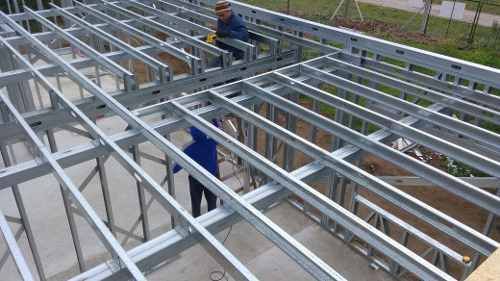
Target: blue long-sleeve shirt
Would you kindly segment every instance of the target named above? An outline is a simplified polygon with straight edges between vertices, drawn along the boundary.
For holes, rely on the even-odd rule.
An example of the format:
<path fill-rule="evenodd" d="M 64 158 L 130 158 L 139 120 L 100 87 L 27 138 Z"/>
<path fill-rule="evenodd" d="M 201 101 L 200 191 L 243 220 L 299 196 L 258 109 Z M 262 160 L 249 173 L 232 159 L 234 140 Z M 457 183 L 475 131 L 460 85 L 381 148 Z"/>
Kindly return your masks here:
<path fill-rule="evenodd" d="M 242 41 L 248 42 L 249 37 L 247 28 L 243 22 L 242 18 L 232 13 L 227 23 L 223 22 L 222 20 L 218 19 L 217 24 L 217 32 L 225 35 L 230 38 L 238 39 Z M 216 45 L 221 48 L 226 50 L 232 52 L 234 57 L 237 59 L 242 59 L 244 56 L 244 52 L 231 46 L 229 46 L 219 41 L 217 41 Z"/>
<path fill-rule="evenodd" d="M 217 148 L 216 150 L 217 143 L 195 127 L 190 127 L 190 133 L 193 139 L 193 143 L 186 147 L 183 151 L 191 158 L 196 162 L 206 169 L 207 171 L 216 176 L 219 174 L 217 159 Z M 173 174 L 178 172 L 183 168 L 176 163 L 173 169 Z M 215 119 L 211 122 L 216 126 L 217 126 Z"/>

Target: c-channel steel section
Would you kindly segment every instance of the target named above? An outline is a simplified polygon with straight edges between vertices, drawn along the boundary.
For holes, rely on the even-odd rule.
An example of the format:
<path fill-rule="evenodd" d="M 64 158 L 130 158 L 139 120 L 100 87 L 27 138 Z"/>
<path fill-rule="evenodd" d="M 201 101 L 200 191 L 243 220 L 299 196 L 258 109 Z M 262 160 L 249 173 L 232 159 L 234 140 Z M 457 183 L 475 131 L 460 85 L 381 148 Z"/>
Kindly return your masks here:
<path fill-rule="evenodd" d="M 196 244 L 197 240 L 192 236 L 184 237 L 174 230 L 170 230 L 165 233 L 133 248 L 128 253 L 143 271 L 149 271 L 153 270 L 164 261 L 176 256 L 179 253 Z M 217 233 L 244 219 L 230 208 L 218 208 L 202 215 L 196 219 L 212 233 Z M 242 195 L 245 200 L 260 209 L 266 209 L 280 201 L 288 195 L 287 191 L 276 184 L 272 183 L 254 190 L 249 193 Z M 78 275 L 71 278 L 69 281 L 104 280 L 123 280 L 124 270 L 114 271 L 105 262 Z"/>
<path fill-rule="evenodd" d="M 391 119 L 345 100 L 329 94 L 326 92 L 304 83 L 293 79 L 277 72 L 274 72 L 269 75 L 274 81 L 297 91 L 307 96 L 314 98 L 331 106 L 341 109 L 362 119 L 375 124 L 392 132 L 416 141 L 438 151 L 451 155 L 455 158 L 472 165 L 481 167 L 489 173 L 498 176 L 500 175 L 500 168 L 497 168 L 497 162 L 490 159 L 484 156 L 462 148 L 452 143 L 443 140 L 417 129 L 411 127 L 398 121 Z M 441 186 L 445 189 L 495 214 L 500 215 L 500 198 L 494 195 L 462 181 L 457 179 L 456 184 L 452 186 Z"/>
<path fill-rule="evenodd" d="M 237 140 L 218 129 L 205 120 L 193 114 L 173 100 L 171 103 L 178 114 L 200 130 L 207 134 L 219 143 L 234 152 L 271 178 L 302 198 L 308 203 L 341 224 L 364 240 L 373 245 L 409 270 L 425 280 L 454 280 L 421 257 L 400 245 L 391 238 L 386 236 L 374 227 L 360 218 L 354 215 L 347 210 L 327 198 L 327 197 L 293 176 L 269 160 L 245 146 Z M 209 91 L 211 97 L 217 97 L 214 100 L 215 104 L 220 104 L 231 112 L 249 121 L 248 116 L 254 113 L 241 106 L 234 106 L 234 103 L 228 99 L 220 96 L 213 91 Z M 249 122 L 257 126 L 263 124 L 254 120 Z"/>
<path fill-rule="evenodd" d="M 500 113 L 491 109 L 450 95 L 441 93 L 435 90 L 421 86 L 390 76 L 362 67 L 353 64 L 334 57 L 328 57 L 318 61 L 307 64 L 315 67 L 322 66 L 325 64 L 334 65 L 338 70 L 360 76 L 375 82 L 393 87 L 403 91 L 408 94 L 432 101 L 432 102 L 444 104 L 451 108 L 467 113 L 481 119 L 493 122 L 493 123 L 500 124 Z"/>
<path fill-rule="evenodd" d="M 475 90 L 470 86 L 465 87 L 465 86 L 438 79 L 438 75 L 434 76 L 426 74 L 403 67 L 387 63 L 382 60 L 378 57 L 372 58 L 365 56 L 359 56 L 343 53 L 336 58 L 352 63 L 358 64 L 367 69 L 395 77 L 417 85 L 423 85 L 424 87 L 436 90 L 452 96 L 457 96 L 481 105 L 496 108 L 500 107 L 500 97 L 485 93 L 487 92 Z M 445 73 L 440 73 L 439 75 L 445 75 Z"/>
<path fill-rule="evenodd" d="M 197 48 L 204 50 L 212 54 L 219 56 L 228 56 L 231 54 L 229 52 L 218 47 L 201 40 L 194 37 L 181 32 L 169 26 L 164 25 L 158 22 L 145 17 L 130 10 L 128 10 L 113 3 L 102 0 L 98 0 L 105 6 L 103 7 L 109 6 L 113 8 L 112 11 L 126 15 L 131 18 L 159 31 L 164 32 L 181 40 L 191 46 Z M 226 60 L 229 58 L 224 58 L 222 59 Z M 135 4 L 143 5 L 139 3 Z"/>
<path fill-rule="evenodd" d="M 117 144 L 113 142 L 82 112 L 75 106 L 64 98 L 62 94 L 55 89 L 51 89 L 53 94 L 57 95 L 60 100 L 74 112 L 75 117 L 79 117 L 84 122 L 83 124 L 89 131 L 93 133 L 94 137 L 100 141 L 102 145 L 107 146 L 113 150 L 121 161 L 132 174 L 139 180 L 154 190 L 151 192 L 160 203 L 170 211 L 175 213 L 183 219 L 183 222 L 187 222 L 194 231 L 190 231 L 196 235 L 200 234 L 209 244 L 202 243 L 203 246 L 209 246 L 216 250 L 216 253 L 209 248 L 209 253 L 217 255 L 218 258 L 223 258 L 225 263 L 235 269 L 235 272 L 231 271 L 233 277 L 237 277 L 241 280 L 258 280 L 255 276 L 228 251 L 219 241 L 204 228 L 173 198 L 167 193 L 132 160 Z M 38 71 L 34 70 L 33 66 L 24 59 L 24 63 L 33 70 L 34 74 L 43 81 L 46 86 L 50 87 L 50 83 Z M 18 30 L 20 28 L 11 25 L 12 23 L 8 21 L 9 25 L 21 34 L 25 35 L 29 33 Z M 38 41 L 37 46 L 44 50 L 39 51 L 51 50 Z M 23 122 L 32 133 L 36 136 L 27 123 L 23 120 Z M 48 51 L 51 58 L 56 55 Z M 16 52 L 17 56 L 22 58 L 22 55 Z M 106 229 L 112 237 L 111 231 Z M 6 15 L 0 14 L 0 18 Z M 4 44 L 7 44 L 1 37 Z M 29 38 L 35 40 L 34 45 L 37 39 Z M 58 165 L 56 161 L 52 160 Z"/>
<path fill-rule="evenodd" d="M 24 281 L 30 281 L 34 280 L 33 276 L 20 249 L 18 245 L 15 237 L 9 225 L 7 220 L 2 212 L 0 210 L 0 229 L 7 245 L 10 253 L 15 263 L 17 269 L 19 273 Z"/>
<path fill-rule="evenodd" d="M 137 261 L 146 266 L 151 266 L 150 264 L 167 259 L 173 254 L 193 244 L 185 245 L 185 239 L 181 239 L 173 230 L 165 235 L 170 237 L 169 234 L 175 234 L 177 238 L 173 238 L 173 242 L 164 244 L 161 241 L 161 246 L 150 249 L 149 245 L 153 245 L 158 240 L 163 239 L 160 237 L 137 247 L 130 252 L 133 257 L 137 257 Z M 299 179 L 304 180 L 310 179 L 322 171 L 325 167 L 316 161 L 291 172 L 291 175 Z M 284 188 L 278 187 L 276 183 L 272 182 L 242 196 L 254 204 L 253 195 L 265 190 L 266 191 L 273 190 L 258 202 L 260 202 L 284 191 Z M 333 156 L 347 159 L 360 152 L 360 149 L 350 145 L 348 145 L 330 154 Z M 158 124 L 157 129 L 165 131 L 169 131 L 187 126 L 184 120 L 175 118 L 164 124 Z M 218 217 L 219 212 L 223 212 L 224 209 L 218 209 L 204 215 L 200 218 L 207 227 L 217 227 L 219 220 L 212 222 L 211 219 Z M 106 264 L 104 264 L 95 269 L 96 273 L 92 273 L 94 269 L 90 270 L 88 274 L 110 277 L 114 277 L 113 273 L 108 268 Z M 214 106 L 208 106 L 207 108 L 203 108 L 196 110 L 196 114 L 210 119 L 216 115 L 214 111 L 218 109 Z M 368 138 L 378 141 L 382 141 L 390 138 L 392 134 L 384 130 L 380 130 L 369 135 Z M 232 99 L 240 103 L 244 103 L 252 100 L 251 96 L 237 96 Z M 400 122 L 411 125 L 418 121 L 411 117 L 402 118 Z M 120 143 L 127 144 L 130 137 L 121 138 L 124 140 L 120 139 Z M 163 107 L 165 103 L 161 103 L 151 107 Z M 133 136 L 140 137 L 136 132 Z M 118 279 L 109 278 L 113 280 L 120 280 Z M 88 276 L 83 273 L 82 276 Z M 435 109 L 439 110 L 440 106 Z M 77 280 L 85 280 L 83 279 L 74 279 Z"/>
<path fill-rule="evenodd" d="M 171 72 L 168 66 L 162 62 L 155 58 L 129 45 L 120 39 L 113 36 L 105 31 L 99 27 L 94 26 L 90 24 L 84 20 L 56 5 L 52 3 L 48 4 L 55 9 L 63 18 L 67 18 L 71 21 L 75 22 L 79 26 L 104 40 L 108 40 L 113 45 L 126 52 L 131 56 L 143 62 L 157 71 L 161 82 L 164 82 L 171 78 Z"/>
<path fill-rule="evenodd" d="M 27 39 L 43 54 L 48 58 L 63 68 L 69 75 L 75 79 L 88 91 L 104 102 L 130 125 L 134 129 L 141 131 L 144 136 L 161 150 L 169 155 L 173 160 L 179 164 L 200 182 L 206 186 L 219 197 L 247 220 L 253 226 L 282 249 L 291 257 L 295 259 L 304 269 L 320 280 L 346 280 L 320 259 L 250 204 L 242 199 L 231 189 L 214 176 L 209 173 L 201 166 L 189 157 L 173 144 L 168 141 L 160 134 L 154 130 L 142 120 L 135 116 L 122 105 L 108 95 L 86 77 L 80 73 L 46 46 L 10 19 L 5 14 L 1 13 L 1 17 L 13 28 Z M 162 192 L 161 188 L 155 184 L 148 176 L 135 173 L 135 175 L 143 179 L 153 187 L 157 187 L 156 192 Z"/>
<path fill-rule="evenodd" d="M 433 112 L 423 107 L 401 99 L 380 91 L 361 84 L 356 83 L 350 80 L 305 64 L 303 64 L 298 67 L 300 73 L 306 75 L 313 77 L 323 82 L 331 84 L 337 87 L 376 102 L 393 109 L 409 114 L 432 124 L 454 131 L 478 142 L 500 150 L 500 135 L 479 127 L 440 113 Z M 500 166 L 496 166 L 495 171 L 500 172 Z"/>
<path fill-rule="evenodd" d="M 42 263 L 41 262 L 39 251 L 33 235 L 31 224 L 28 217 L 26 210 L 24 201 L 19 190 L 19 186 L 16 184 L 10 185 L 13 195 L 20 217 L 21 221 L 21 225 L 23 226 L 27 241 L 32 254 L 32 256 L 40 281 L 46 281 L 46 278 Z M 12 166 L 11 160 L 5 144 L 0 145 L 0 155 L 6 168 Z"/>
<path fill-rule="evenodd" d="M 96 232 L 105 246 L 124 263 L 131 275 L 136 280 L 146 280 L 145 276 L 140 271 L 127 255 L 125 250 L 121 246 L 85 198 L 79 191 L 78 188 L 65 173 L 63 169 L 53 158 L 50 152 L 44 144 L 30 127 L 5 94 L 1 94 L 0 97 L 11 113 L 15 117 L 37 149 L 40 153 L 43 160 L 48 162 L 52 168 L 54 175 L 59 183 L 70 193 L 74 200 L 73 202 L 80 208 L 83 210 L 82 214 Z M 0 17 L 5 17 L 4 13 L 0 11 Z"/>
<path fill-rule="evenodd" d="M 189 92 L 196 88 L 209 86 L 214 84 L 223 82 L 231 78 L 254 75 L 258 72 L 266 71 L 270 68 L 281 67 L 288 65 L 294 62 L 293 51 L 281 55 L 278 64 L 274 64 L 275 57 L 270 57 L 262 58 L 253 62 L 246 63 L 242 65 L 232 65 L 224 69 L 209 71 L 193 76 L 182 77 L 178 79 L 175 79 L 166 84 L 150 83 L 142 89 L 128 91 L 120 90 L 109 93 L 126 106 L 142 104 L 163 98 L 170 97 L 181 92 Z M 62 110 L 50 111 L 46 110 L 42 110 L 25 117 L 30 124 L 41 124 L 38 126 L 34 127 L 35 131 L 60 126 L 67 123 L 70 120 L 68 111 Z M 107 115 L 112 114 L 107 107 L 98 100 L 88 97 L 74 103 L 91 117 L 102 114 Z M 0 124 L 0 138 L 9 141 L 16 138 L 22 133 L 16 124 L 11 122 L 4 124 Z M 35 67 L 43 74 L 48 76 L 59 67 L 50 64 L 48 68 L 37 66 Z M 84 65 L 90 65 L 88 59 L 70 61 L 69 63 L 80 69 Z M 23 74 L 22 79 L 30 79 L 31 73 L 23 69 Z M 110 57 L 115 60 L 115 54 Z M 121 50 L 119 53 L 123 55 L 124 54 Z"/>
<path fill-rule="evenodd" d="M 61 28 L 44 17 L 39 15 L 34 11 L 25 6 L 25 11 L 32 16 L 37 20 L 45 27 L 53 31 L 60 36 L 78 48 L 88 56 L 98 63 L 103 65 L 114 73 L 122 77 L 124 81 L 125 85 L 125 89 L 133 89 L 135 84 L 133 80 L 135 79 L 135 75 L 107 57 L 101 54 L 83 42 L 75 36 L 72 35 Z"/>
<path fill-rule="evenodd" d="M 226 37 L 224 38 L 218 38 L 217 40 L 227 45 L 229 45 L 235 48 L 245 52 L 246 60 L 254 60 L 254 56 L 256 55 L 256 47 L 253 45 L 247 42 L 237 39 L 235 39 Z M 212 21 L 212 23 L 216 20 L 211 17 L 207 17 L 202 14 L 196 14 L 195 12 L 196 16 L 195 17 L 199 19 L 201 17 L 206 20 L 208 20 Z M 167 5 L 172 6 L 172 4 L 165 2 L 161 0 L 155 0 L 157 4 L 158 3 Z M 176 8 L 180 10 L 187 11 L 183 7 L 178 7 Z M 182 4 L 189 4 L 189 3 L 186 2 Z M 175 18 L 178 15 L 174 15 Z M 161 8 L 158 10 L 162 10 Z M 248 32 L 251 33 L 251 31 Z"/>
<path fill-rule="evenodd" d="M 148 33 L 142 31 L 128 24 L 124 23 L 109 15 L 94 8 L 75 0 L 72 1 L 74 2 L 81 12 L 85 12 L 86 14 L 95 18 L 108 23 L 116 29 L 127 33 L 133 36 L 138 37 L 146 43 L 156 47 L 181 60 L 187 63 L 191 66 L 194 73 L 200 72 L 201 59 L 189 53 L 182 49 L 176 47 L 155 37 Z"/>
<path fill-rule="evenodd" d="M 270 27 L 255 24 L 247 21 L 246 24 L 250 29 L 248 33 L 252 34 L 261 35 L 256 31 L 279 38 L 282 38 L 300 46 L 318 49 L 325 54 L 333 53 L 340 50 L 334 47 L 325 45 L 315 41 L 270 28 Z M 216 23 L 217 20 L 212 13 L 212 11 L 208 11 L 204 8 L 187 2 L 172 4 L 173 3 L 160 0 L 156 0 L 156 2 L 162 4 L 173 7 L 180 12 L 173 15 L 160 10 L 164 14 L 166 14 L 178 21 L 193 23 L 179 16 L 181 13 L 187 16 L 205 20 L 211 23 Z M 126 0 L 126 3 L 140 3 L 135 0 Z M 146 6 L 150 8 L 152 6 Z M 143 6 L 147 5 L 142 4 Z"/>
<path fill-rule="evenodd" d="M 319 114 L 304 108 L 266 89 L 247 82 L 243 82 L 248 92 L 256 93 L 256 97 L 264 101 L 291 113 L 303 120 L 325 131 L 341 138 L 358 147 L 393 163 L 397 163 L 417 175 L 438 185 L 445 185 L 453 186 L 457 180 L 448 174 L 416 160 L 401 152 L 395 150 L 356 131 L 335 122 Z M 369 177 L 370 184 L 365 187 L 419 218 L 424 218 L 427 222 L 463 243 L 487 256 L 497 249 L 500 245 L 495 241 L 445 214 L 406 194 L 399 189 L 374 177 Z M 308 154 L 317 160 L 332 159 L 329 167 L 336 169 L 333 158 L 329 153 L 313 151 Z M 349 173 L 356 174 L 361 171 L 357 169 Z M 326 165 L 325 161 L 321 162 Z"/>
<path fill-rule="evenodd" d="M 320 43 L 303 37 L 299 37 L 292 34 L 261 25 L 246 21 L 246 24 L 249 28 L 254 29 L 259 32 L 264 33 L 277 38 L 281 38 L 301 46 L 317 49 L 326 54 L 333 53 L 340 50 L 337 48 Z M 157 0 L 158 3 L 174 7 L 182 13 L 191 17 L 202 19 L 215 24 L 217 20 L 212 13 L 212 11 L 207 11 L 205 8 L 186 2 L 174 4 L 161 0 Z M 185 19 L 174 15 L 166 14 L 181 20 L 187 21 Z M 126 3 L 140 3 L 134 0 L 126 0 Z M 152 7 L 144 4 L 140 4 L 150 8 Z M 251 34 L 254 31 L 248 30 Z M 182 4 L 184 6 L 177 6 Z M 159 11 L 165 12 L 160 9 Z"/>
<path fill-rule="evenodd" d="M 262 22 L 281 26 L 285 29 L 289 29 L 311 35 L 311 37 L 316 37 L 344 44 L 346 48 L 346 52 L 351 54 L 351 49 L 347 49 L 349 47 L 381 54 L 395 59 L 437 69 L 441 72 L 446 73 L 450 73 L 465 78 L 480 81 L 489 85 L 491 84 L 500 89 L 500 70 L 493 68 L 431 52 L 377 38 L 357 32 L 327 25 L 269 10 L 248 4 L 236 1 L 231 1 L 233 9 L 235 12 Z M 217 0 L 200 0 L 198 3 L 214 5 Z"/>

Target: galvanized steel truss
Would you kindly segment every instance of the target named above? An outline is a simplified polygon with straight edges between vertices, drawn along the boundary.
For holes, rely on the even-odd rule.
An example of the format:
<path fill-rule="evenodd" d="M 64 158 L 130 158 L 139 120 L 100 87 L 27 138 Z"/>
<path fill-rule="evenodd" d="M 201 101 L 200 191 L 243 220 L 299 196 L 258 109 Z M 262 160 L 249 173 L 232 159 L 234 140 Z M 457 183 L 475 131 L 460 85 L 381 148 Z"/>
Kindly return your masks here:
<path fill-rule="evenodd" d="M 268 207 L 285 199 L 379 266 L 396 277 L 414 275 L 424 280 L 452 280 L 465 278 L 478 264 L 480 257 L 487 257 L 499 247 L 498 242 L 488 237 L 500 211 L 498 180 L 500 173 L 500 136 L 485 127 L 500 125 L 500 71 L 344 30 L 273 12 L 234 1 L 234 11 L 245 19 L 250 29 L 250 43 L 227 39 L 220 40 L 245 52 L 244 60 L 233 61 L 231 54 L 204 41 L 215 21 L 210 7 L 214 1 L 151 0 L 97 1 L 73 1 L 74 6 L 62 7 L 51 4 L 51 9 L 8 15 L 0 13 L 2 65 L 0 76 L 2 120 L 0 127 L 0 150 L 5 168 L 0 171 L 0 189 L 12 189 L 21 218 L 0 215 L 0 229 L 21 277 L 25 280 L 34 279 L 8 223 L 19 224 L 26 235 L 39 280 L 46 278 L 18 184 L 52 173 L 60 185 L 80 272 L 71 280 L 132 278 L 145 281 L 145 274 L 170 257 L 198 242 L 237 280 L 256 280 L 255 275 L 212 235 L 243 218 L 318 280 L 344 280 L 332 264 L 327 264 L 262 213 Z M 373 175 L 359 167 L 362 155 L 372 155 L 401 167 L 413 175 L 487 211 L 489 215 L 483 230 L 479 231 L 397 188 L 394 181 Z M 189 126 L 196 126 L 244 162 L 247 172 L 252 175 L 254 188 L 246 181 L 243 195 L 238 194 L 187 156 L 168 139 L 171 133 Z M 110 154 L 136 179 L 141 215 L 134 224 L 141 225 L 143 236 L 139 237 L 116 225 L 110 200 L 105 163 Z M 176 200 L 171 167 L 172 162 L 178 163 L 225 202 L 225 206 L 195 220 Z M 464 163 L 490 176 L 480 181 L 454 177 L 403 152 L 417 146 L 423 146 Z M 78 237 L 74 215 L 84 216 L 113 257 L 112 262 L 88 269 Z M 467 252 L 460 252 L 370 200 L 366 194 L 374 195 L 467 248 Z M 151 237 L 147 214 L 151 201 L 145 202 L 145 190 L 171 214 L 172 230 L 155 238 Z M 107 218 L 101 218 L 81 193 L 96 174 L 100 179 Z M 89 143 L 58 152 L 55 130 L 61 128 L 89 138 Z M 127 131 L 109 136 L 96 125 L 98 116 L 118 116 L 127 126 Z M 97 163 L 79 187 L 63 170 L 93 158 Z M 32 162 L 13 163 L 11 144 L 27 140 L 35 158 Z M 166 178 L 159 184 L 140 166 L 142 156 L 166 166 Z M 242 136 L 237 139 L 207 121 L 213 118 L 236 118 Z M 80 97 L 69 99 L 60 83 L 66 76 L 79 86 Z M 116 238 L 116 232 L 145 242 L 127 252 Z M 160 56 L 165 53 L 186 65 L 190 71 L 179 74 Z M 165 159 L 141 152 L 137 144 L 149 142 L 164 154 Z M 116 91 L 104 90 L 101 79 L 104 70 L 116 79 Z M 145 65 L 146 81 L 139 81 L 130 60 L 140 61 Z M 317 140 L 320 131 L 332 138 L 331 147 L 320 147 Z M 296 168 L 296 153 L 307 155 L 313 162 Z M 323 55 L 299 64 L 306 49 Z M 297 121 L 311 125 L 305 137 L 297 131 Z M 419 253 L 409 241 L 410 236 L 428 248 Z M 404 148 L 394 148 L 386 144 L 396 140 L 405 140 Z M 39 22 L 43 32 L 32 33 L 30 21 Z M 206 90 L 216 84 L 244 77 L 250 78 Z M 81 69 L 94 67 L 95 79 L 90 79 Z M 318 182 L 327 187 L 323 194 L 311 186 Z M 265 147 L 258 147 L 258 133 L 265 135 Z M 160 122 L 145 121 L 156 114 L 163 116 Z M 334 117 L 325 116 L 324 108 L 334 111 Z M 449 271 L 451 264 L 460 268 L 460 273 Z M 44 93 L 50 98 L 50 105 L 44 105 Z M 75 49 L 85 57 L 76 59 Z M 183 92 L 193 92 L 197 93 L 180 97 Z M 359 209 L 369 210 L 366 218 Z M 390 230 L 398 228 L 400 237 Z M 49 80 L 56 78 L 56 86 Z"/>

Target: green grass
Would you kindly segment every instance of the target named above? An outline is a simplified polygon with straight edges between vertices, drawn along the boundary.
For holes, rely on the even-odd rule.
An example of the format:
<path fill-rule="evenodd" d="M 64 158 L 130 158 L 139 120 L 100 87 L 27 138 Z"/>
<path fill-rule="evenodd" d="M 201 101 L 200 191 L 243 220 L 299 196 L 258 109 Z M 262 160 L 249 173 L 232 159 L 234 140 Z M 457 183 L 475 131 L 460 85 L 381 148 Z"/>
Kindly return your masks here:
<path fill-rule="evenodd" d="M 491 0 L 487 1 L 482 0 L 484 4 L 481 12 L 493 14 L 500 15 L 500 1 Z M 472 11 L 476 11 L 477 7 L 477 1 L 471 2 L 473 1 L 462 1 L 458 0 L 457 2 L 465 2 L 466 4 L 466 9 Z M 441 4 L 442 0 L 434 0 L 432 4 Z M 453 0 L 449 0 L 447 1 L 451 1 Z M 486 4 L 486 2 L 488 3 L 490 4 Z"/>
<path fill-rule="evenodd" d="M 482 64 L 500 68 L 500 29 L 495 34 L 493 29 L 479 26 L 475 36 L 476 40 L 472 47 L 464 49 L 466 37 L 470 29 L 470 24 L 454 21 L 450 25 L 448 36 L 445 35 L 449 20 L 443 18 L 431 17 L 428 30 L 428 36 L 423 37 L 418 34 L 422 17 L 409 12 L 366 4 L 360 4 L 364 17 L 369 21 L 377 21 L 386 23 L 393 27 L 387 31 L 382 28 L 368 32 L 369 34 L 377 37 L 458 58 Z M 304 18 L 327 24 L 332 24 L 329 19 L 338 4 L 338 0 L 291 0 L 290 9 L 292 14 Z M 246 0 L 245 2 L 281 12 L 286 12 L 286 0 Z M 394 32 L 394 26 L 398 27 L 405 26 L 403 31 Z M 351 16 L 356 20 L 356 11 L 351 9 Z M 498 36 L 495 43 L 495 36 Z"/>

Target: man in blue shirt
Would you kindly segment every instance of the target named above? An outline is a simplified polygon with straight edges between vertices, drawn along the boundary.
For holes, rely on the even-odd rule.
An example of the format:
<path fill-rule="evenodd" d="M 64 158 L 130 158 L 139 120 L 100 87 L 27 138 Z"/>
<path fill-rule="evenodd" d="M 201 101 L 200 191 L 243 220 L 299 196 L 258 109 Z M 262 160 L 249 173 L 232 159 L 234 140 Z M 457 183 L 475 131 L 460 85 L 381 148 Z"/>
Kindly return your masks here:
<path fill-rule="evenodd" d="M 248 31 L 241 17 L 235 15 L 232 11 L 231 4 L 227 1 L 218 1 L 215 6 L 215 13 L 218 17 L 216 34 L 218 38 L 229 38 L 238 39 L 242 41 L 248 42 L 249 37 L 248 35 Z M 217 41 L 216 45 L 221 48 L 226 50 L 232 52 L 235 59 L 244 59 L 244 52 L 231 46 L 229 46 L 219 41 Z"/>
<path fill-rule="evenodd" d="M 191 127 L 190 132 L 193 142 L 183 150 L 188 156 L 208 171 L 208 172 L 217 177 L 219 176 L 219 172 L 217 160 L 217 143 L 195 127 Z M 216 208 L 217 196 L 193 177 L 189 174 L 189 185 L 193 218 L 201 215 L 201 202 L 203 194 L 205 194 L 205 198 L 207 202 L 207 209 L 210 211 Z M 173 167 L 173 172 L 176 173 L 183 168 L 177 164 Z M 217 121 L 213 119 L 212 123 L 217 126 Z"/>

